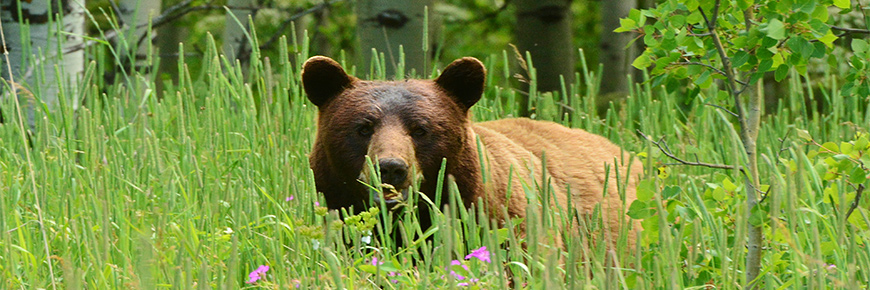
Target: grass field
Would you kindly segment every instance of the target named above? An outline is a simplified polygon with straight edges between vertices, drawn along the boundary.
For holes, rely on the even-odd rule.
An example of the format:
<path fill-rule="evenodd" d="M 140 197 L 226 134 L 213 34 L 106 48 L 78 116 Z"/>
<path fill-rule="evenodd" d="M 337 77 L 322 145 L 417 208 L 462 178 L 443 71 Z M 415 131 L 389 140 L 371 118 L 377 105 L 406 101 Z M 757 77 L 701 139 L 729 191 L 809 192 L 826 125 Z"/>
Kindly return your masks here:
<path fill-rule="evenodd" d="M 642 219 L 644 229 L 637 243 L 637 255 L 609 256 L 603 247 L 568 239 L 566 250 L 556 250 L 531 244 L 524 250 L 515 234 L 479 217 L 480 210 L 446 210 L 432 230 L 420 229 L 407 211 L 396 228 L 380 226 L 398 221 L 380 209 L 342 222 L 326 211 L 315 189 L 307 158 L 314 137 L 316 109 L 301 92 L 298 66 L 308 53 L 281 53 L 294 58 L 263 60 L 255 52 L 247 83 L 239 70 L 224 70 L 213 49 L 203 57 L 203 71 L 192 76 L 185 66 L 178 67 L 182 76 L 158 95 L 154 81 L 131 78 L 127 86 L 105 86 L 99 81 L 100 67 L 92 66 L 79 91 L 86 104 L 74 112 L 67 103 L 51 113 L 38 110 L 30 148 L 21 130 L 11 97 L 1 101 L 8 120 L 0 129 L 0 289 L 215 289 L 415 288 L 526 289 L 558 288 L 581 289 L 733 289 L 743 286 L 747 219 L 740 172 L 668 164 L 675 162 L 636 132 L 665 141 L 677 157 L 713 163 L 740 164 L 740 147 L 733 116 L 705 103 L 718 103 L 715 92 L 705 92 L 687 103 L 648 83 L 637 86 L 629 99 L 600 119 L 593 117 L 595 76 L 580 71 L 573 98 L 559 102 L 572 108 L 565 117 L 551 95 L 535 95 L 537 118 L 553 120 L 600 134 L 640 156 L 647 166 L 633 215 Z M 840 97 L 834 73 L 809 80 L 791 76 L 788 93 L 772 115 L 764 117 L 759 143 L 763 191 L 768 192 L 760 210 L 748 218 L 766 226 L 761 280 L 763 288 L 829 288 L 866 289 L 870 280 L 870 218 L 865 197 L 847 220 L 846 214 L 858 191 L 845 180 L 826 176 L 842 159 L 805 140 L 804 132 L 820 145 L 830 142 L 842 153 L 867 163 L 866 142 L 870 114 L 866 97 Z M 516 93 L 507 86 L 506 55 L 484 59 L 491 73 L 484 99 L 472 110 L 477 121 L 506 117 L 516 112 Z M 397 249 L 390 240 L 370 233 L 393 230 L 431 238 L 409 241 L 410 249 Z M 581 256 L 588 257 L 583 263 L 558 264 Z M 824 107 L 808 106 L 804 99 L 820 100 Z M 250 272 L 265 274 L 251 284 Z M 821 89 L 807 89 L 810 82 Z"/>

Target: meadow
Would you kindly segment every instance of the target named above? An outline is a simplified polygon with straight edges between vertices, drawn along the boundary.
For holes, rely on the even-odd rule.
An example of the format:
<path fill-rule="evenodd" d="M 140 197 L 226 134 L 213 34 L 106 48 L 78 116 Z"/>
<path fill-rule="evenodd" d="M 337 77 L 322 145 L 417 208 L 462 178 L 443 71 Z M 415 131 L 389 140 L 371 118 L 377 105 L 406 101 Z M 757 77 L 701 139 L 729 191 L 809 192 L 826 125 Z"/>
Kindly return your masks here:
<path fill-rule="evenodd" d="M 869 204 L 852 181 L 839 178 L 835 169 L 844 162 L 867 162 L 869 112 L 867 97 L 840 97 L 837 74 L 825 73 L 806 78 L 790 73 L 787 92 L 764 118 L 758 141 L 763 189 L 743 188 L 741 172 L 678 164 L 653 143 L 686 160 L 737 165 L 741 148 L 734 119 L 724 110 L 710 105 L 718 97 L 715 87 L 687 100 L 650 81 L 637 84 L 628 98 L 597 118 L 595 100 L 598 77 L 586 65 L 562 94 L 532 94 L 537 119 L 552 120 L 605 136 L 638 156 L 646 164 L 645 177 L 638 190 L 639 203 L 632 205 L 631 216 L 640 220 L 644 228 L 630 253 L 617 254 L 583 237 L 568 237 L 564 250 L 524 243 L 511 229 L 512 223 L 503 228 L 482 217 L 482 208 L 466 209 L 455 200 L 437 216 L 433 229 L 420 229 L 409 206 L 395 216 L 376 208 L 354 217 L 328 212 L 315 189 L 307 158 L 315 132 L 316 108 L 307 101 L 299 82 L 300 65 L 309 56 L 303 45 L 281 47 L 279 57 L 265 59 L 255 51 L 246 75 L 215 53 L 213 42 L 202 58 L 201 71 L 192 73 L 181 59 L 178 79 L 159 87 L 155 79 L 132 76 L 120 85 L 105 85 L 100 79 L 103 64 L 92 63 L 77 90 L 62 90 L 61 100 L 78 93 L 85 105 L 77 108 L 63 102 L 53 111 L 37 104 L 31 137 L 23 133 L 30 126 L 15 113 L 18 104 L 12 97 L 1 100 L 7 120 L 0 128 L 0 289 L 397 289 L 415 288 L 524 289 L 734 289 L 745 285 L 746 224 L 764 224 L 765 240 L 760 285 L 767 289 L 802 288 L 866 289 L 870 280 Z M 511 87 L 510 53 L 482 58 L 490 72 L 484 99 L 472 109 L 475 121 L 515 116 L 519 92 Z M 747 215 L 742 193 L 749 189 L 765 192 L 761 210 Z M 365 69 L 350 69 L 353 75 L 383 79 L 383 61 Z M 545 210 L 529 215 L 558 229 L 564 222 Z M 407 238 L 404 249 L 385 237 L 394 231 Z M 535 185 L 526 194 L 532 204 L 547 185 Z M 530 230 L 527 240 L 552 233 L 547 229 Z M 594 227 L 602 221 L 594 216 L 585 222 Z M 433 66 L 433 76 L 444 63 Z M 416 197 L 435 200 L 448 197 Z"/>

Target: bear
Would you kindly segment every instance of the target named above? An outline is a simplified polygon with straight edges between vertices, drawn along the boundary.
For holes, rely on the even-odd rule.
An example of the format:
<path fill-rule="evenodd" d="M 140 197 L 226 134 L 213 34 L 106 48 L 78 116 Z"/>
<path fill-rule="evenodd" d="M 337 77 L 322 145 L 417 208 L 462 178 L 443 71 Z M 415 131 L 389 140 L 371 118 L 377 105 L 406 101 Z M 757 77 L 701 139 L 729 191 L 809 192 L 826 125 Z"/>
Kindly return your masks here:
<path fill-rule="evenodd" d="M 636 221 L 626 222 L 626 206 L 636 199 L 636 186 L 643 169 L 641 162 L 604 137 L 551 122 L 519 118 L 473 123 L 469 109 L 483 97 L 486 69 L 480 61 L 470 56 L 452 61 L 435 80 L 410 79 L 393 81 L 367 81 L 348 75 L 339 63 L 325 56 L 313 56 L 303 64 L 302 83 L 308 98 L 318 109 L 316 137 L 309 158 L 314 177 L 316 190 L 322 193 L 329 209 L 352 208 L 357 212 L 385 201 L 386 205 L 398 204 L 407 197 L 412 180 L 422 180 L 418 190 L 432 198 L 435 194 L 442 159 L 446 159 L 446 174 L 451 178 L 443 178 L 442 197 L 448 194 L 446 180 L 453 179 L 465 207 L 483 201 L 490 218 L 505 225 L 504 210 L 512 218 L 525 218 L 529 203 L 524 187 L 549 181 L 553 202 L 547 204 L 565 213 L 569 197 L 574 209 L 582 215 L 591 214 L 599 204 L 604 228 L 599 233 L 611 248 L 617 235 L 630 235 L 626 238 L 632 245 L 638 226 Z M 382 196 L 362 183 L 370 180 L 365 156 L 377 165 L 385 192 Z M 426 205 L 418 205 L 421 227 L 425 231 L 431 224 Z M 625 185 L 622 199 L 617 189 L 617 182 Z M 630 229 L 622 229 L 622 224 L 629 224 Z M 528 225 L 520 225 L 523 234 Z M 442 198 L 445 205 L 449 198 Z"/>

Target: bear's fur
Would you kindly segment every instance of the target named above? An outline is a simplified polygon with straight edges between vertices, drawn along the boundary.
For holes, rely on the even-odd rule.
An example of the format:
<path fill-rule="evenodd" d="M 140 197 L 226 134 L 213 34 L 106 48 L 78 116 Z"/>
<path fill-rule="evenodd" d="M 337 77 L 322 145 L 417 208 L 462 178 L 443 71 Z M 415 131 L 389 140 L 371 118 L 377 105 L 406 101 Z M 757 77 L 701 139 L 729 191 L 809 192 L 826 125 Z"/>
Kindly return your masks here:
<path fill-rule="evenodd" d="M 619 233 L 621 224 L 627 219 L 623 202 L 618 194 L 616 172 L 620 174 L 619 182 L 625 185 L 625 205 L 636 199 L 635 189 L 642 167 L 639 161 L 630 161 L 629 155 L 603 137 L 554 123 L 520 118 L 472 124 L 468 109 L 481 98 L 484 88 L 485 68 L 478 59 L 467 57 L 453 61 L 435 80 L 365 81 L 347 75 L 338 63 L 328 57 L 314 56 L 303 65 L 302 81 L 309 100 L 319 108 L 317 136 L 309 158 L 318 191 L 324 194 L 328 207 L 332 209 L 352 207 L 357 211 L 367 208 L 369 202 L 384 199 L 389 205 L 407 197 L 407 190 L 413 178 L 422 178 L 420 191 L 434 198 L 442 158 L 446 159 L 446 173 L 453 177 L 466 207 L 481 200 L 489 208 L 490 218 L 504 222 L 503 208 L 513 217 L 525 217 L 528 202 L 523 188 L 546 184 L 542 179 L 542 163 L 546 163 L 546 173 L 554 200 L 547 204 L 557 205 L 559 212 L 565 212 L 569 191 L 574 208 L 583 214 L 589 214 L 600 203 L 605 223 L 604 239 L 610 244 Z M 359 179 L 366 180 L 365 155 L 379 164 L 382 182 L 390 184 L 404 196 L 372 196 Z M 421 226 L 428 227 L 428 213 L 421 212 Z M 630 242 L 634 240 L 634 228 L 626 230 Z M 482 145 L 483 159 L 478 156 L 478 137 Z M 488 175 L 482 176 L 481 159 Z"/>

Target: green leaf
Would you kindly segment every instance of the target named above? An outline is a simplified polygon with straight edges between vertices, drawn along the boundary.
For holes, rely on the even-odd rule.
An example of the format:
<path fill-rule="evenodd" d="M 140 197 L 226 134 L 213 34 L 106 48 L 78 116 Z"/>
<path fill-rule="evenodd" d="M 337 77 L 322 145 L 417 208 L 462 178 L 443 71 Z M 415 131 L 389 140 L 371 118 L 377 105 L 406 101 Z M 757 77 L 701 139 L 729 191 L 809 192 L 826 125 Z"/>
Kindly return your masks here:
<path fill-rule="evenodd" d="M 725 200 L 726 196 L 726 194 L 725 190 L 721 187 L 716 187 L 712 192 L 712 198 L 716 200 L 717 201 L 721 201 Z"/>
<path fill-rule="evenodd" d="M 670 199 L 672 198 L 681 192 L 681 188 L 676 186 L 666 186 L 662 191 L 662 198 L 665 199 Z"/>
<path fill-rule="evenodd" d="M 804 38 L 800 37 L 794 37 L 787 40 L 786 44 L 793 52 L 799 54 L 803 58 L 807 58 L 811 56 L 814 50 L 814 48 L 810 42 Z"/>
<path fill-rule="evenodd" d="M 777 67 L 777 68 L 775 72 L 775 80 L 778 82 L 782 81 L 788 74 L 789 68 L 790 67 L 786 64 L 782 64 Z"/>
<path fill-rule="evenodd" d="M 866 181 L 867 177 L 867 172 L 864 170 L 859 166 L 855 166 L 851 172 L 850 171 L 849 182 L 855 184 L 862 184 Z"/>
<path fill-rule="evenodd" d="M 732 182 L 729 178 L 725 178 L 723 181 L 723 186 L 726 191 L 730 192 L 734 192 L 737 190 L 738 186 Z"/>
<path fill-rule="evenodd" d="M 707 81 L 710 77 L 711 73 L 709 70 L 702 72 L 701 75 L 693 82 L 697 85 L 700 85 Z"/>
<path fill-rule="evenodd" d="M 731 59 L 733 67 L 740 67 L 748 61 L 750 56 L 747 52 L 743 51 L 737 51 Z"/>
<path fill-rule="evenodd" d="M 852 154 L 853 150 L 853 146 L 851 143 L 845 142 L 841 142 L 840 147 L 841 153 L 848 155 Z"/>
<path fill-rule="evenodd" d="M 822 143 L 822 147 L 826 149 L 831 152 L 840 152 L 838 145 L 832 142 L 827 142 L 823 144 Z"/>
<path fill-rule="evenodd" d="M 631 31 L 637 28 L 637 23 L 635 20 L 627 18 L 622 18 L 618 21 L 620 21 L 620 27 L 616 28 L 613 32 L 626 32 Z"/>
<path fill-rule="evenodd" d="M 870 148 L 870 140 L 865 136 L 861 136 L 855 142 L 854 150 L 866 150 L 869 146 Z"/>
<path fill-rule="evenodd" d="M 636 195 L 637 195 L 637 200 L 644 201 L 649 201 L 653 199 L 654 195 L 654 186 L 650 180 L 641 180 L 638 184 Z"/>
<path fill-rule="evenodd" d="M 868 43 L 865 41 L 861 39 L 855 38 L 856 39 L 852 39 L 851 45 L 852 49 L 856 54 L 860 54 L 866 52 L 868 48 Z"/>
<path fill-rule="evenodd" d="M 648 54 L 644 53 L 639 56 L 633 61 L 632 66 L 638 69 L 642 70 L 650 66 L 652 62 Z"/>
<path fill-rule="evenodd" d="M 752 208 L 749 220 L 750 224 L 754 225 L 755 226 L 760 226 L 764 224 L 766 213 L 762 208 L 761 210 L 761 206 L 756 206 Z"/>
<path fill-rule="evenodd" d="M 786 36 L 784 24 L 780 20 L 776 19 L 771 19 L 767 27 L 767 36 L 774 39 L 779 40 L 785 39 Z"/>
<path fill-rule="evenodd" d="M 864 231 L 868 230 L 868 225 L 864 219 L 867 215 L 867 210 L 861 207 L 859 207 L 855 210 L 859 212 L 853 212 L 853 214 L 849 216 L 848 220 L 851 224 Z"/>
<path fill-rule="evenodd" d="M 842 9 L 849 9 L 851 6 L 850 0 L 834 0 L 834 5 Z"/>
<path fill-rule="evenodd" d="M 812 136 L 809 134 L 807 130 L 800 129 L 796 129 L 798 137 L 806 141 L 810 141 L 813 140 Z"/>
<path fill-rule="evenodd" d="M 823 202 L 827 203 L 831 203 L 833 201 L 834 204 L 837 205 L 839 204 L 839 195 L 837 192 L 837 185 L 838 184 L 834 183 L 830 186 L 823 189 L 824 198 Z"/>
<path fill-rule="evenodd" d="M 824 36 L 819 38 L 818 40 L 823 43 L 829 48 L 833 48 L 833 42 L 839 38 L 830 31 L 828 31 Z"/>
<path fill-rule="evenodd" d="M 635 200 L 631 204 L 627 213 L 628 216 L 634 219 L 645 219 L 649 217 L 654 215 L 654 211 L 647 203 L 640 200 Z"/>

